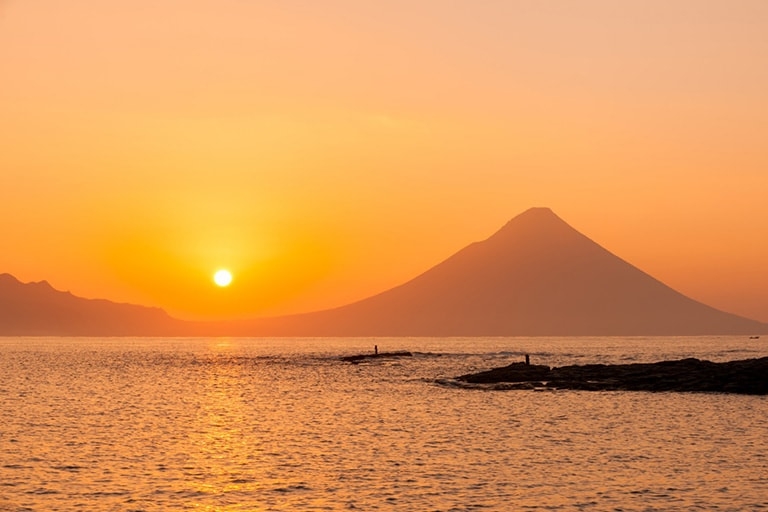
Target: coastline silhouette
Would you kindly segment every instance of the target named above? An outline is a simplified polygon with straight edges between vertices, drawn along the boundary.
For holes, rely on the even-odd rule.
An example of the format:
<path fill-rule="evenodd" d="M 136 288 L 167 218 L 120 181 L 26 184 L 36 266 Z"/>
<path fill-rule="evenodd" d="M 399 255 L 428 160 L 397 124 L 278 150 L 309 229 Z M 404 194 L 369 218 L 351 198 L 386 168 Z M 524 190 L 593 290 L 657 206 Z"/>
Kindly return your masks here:
<path fill-rule="evenodd" d="M 768 324 L 720 311 L 683 295 L 630 264 L 575 230 L 548 208 L 532 208 L 513 218 L 490 238 L 472 244 L 408 282 L 368 298 L 334 309 L 287 316 L 216 322 L 196 322 L 174 319 L 159 309 L 77 297 L 54 289 L 46 282 L 23 284 L 7 273 L 0 276 L 0 335 L 143 336 L 204 335 L 251 336 L 521 336 L 762 334 L 768 332 Z"/>

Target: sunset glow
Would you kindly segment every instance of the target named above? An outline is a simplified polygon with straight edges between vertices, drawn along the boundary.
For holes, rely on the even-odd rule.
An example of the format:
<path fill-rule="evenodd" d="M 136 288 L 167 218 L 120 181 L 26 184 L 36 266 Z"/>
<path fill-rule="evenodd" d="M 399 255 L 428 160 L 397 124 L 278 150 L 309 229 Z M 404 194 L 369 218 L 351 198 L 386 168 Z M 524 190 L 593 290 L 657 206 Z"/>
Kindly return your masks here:
<path fill-rule="evenodd" d="M 765 150 L 765 128 L 768 124 L 768 3 L 762 1 L 536 2 L 353 1 L 299 2 L 214 0 L 112 2 L 77 0 L 67 2 L 8 0 L 0 3 L 0 269 L 26 281 L 44 280 L 75 295 L 156 306 L 184 319 L 238 318 L 300 312 L 339 306 L 402 284 L 471 242 L 484 239 L 517 214 L 533 206 L 547 206 L 604 247 L 685 294 L 719 308 L 768 321 L 768 200 L 768 154 Z M 238 272 L 226 295 L 210 285 L 211 271 L 224 262 Z"/>
<path fill-rule="evenodd" d="M 128 510 L 176 511 L 319 510 L 758 510 L 768 505 L 768 124 L 768 0 L 0 0 L 0 510 Z"/>

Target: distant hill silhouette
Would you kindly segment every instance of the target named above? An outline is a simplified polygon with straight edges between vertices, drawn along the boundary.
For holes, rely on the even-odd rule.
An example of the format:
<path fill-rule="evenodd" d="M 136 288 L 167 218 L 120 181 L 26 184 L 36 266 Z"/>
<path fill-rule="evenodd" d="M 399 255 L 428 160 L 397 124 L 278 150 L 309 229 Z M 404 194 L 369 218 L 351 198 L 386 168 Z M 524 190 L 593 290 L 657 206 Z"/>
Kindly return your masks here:
<path fill-rule="evenodd" d="M 172 335 L 190 331 L 189 324 L 172 318 L 160 309 L 119 303 L 98 299 L 93 300 L 77 297 L 68 292 L 56 291 L 47 281 L 23 284 L 10 274 L 0 274 L 0 336 L 136 336 L 152 335 L 157 336 Z"/>
<path fill-rule="evenodd" d="M 762 333 L 768 331 L 768 325 L 717 310 L 684 296 L 606 250 L 568 225 L 548 208 L 532 208 L 514 218 L 487 240 L 469 245 L 443 262 L 405 284 L 352 304 L 327 311 L 241 323 L 242 332 L 278 335 L 400 336 L 674 335 Z"/>
<path fill-rule="evenodd" d="M 162 336 L 179 335 L 299 336 L 537 336 L 759 334 L 768 333 L 768 325 L 720 311 L 682 295 L 609 252 L 568 225 L 548 208 L 532 208 L 514 218 L 486 241 L 474 243 L 409 282 L 369 298 L 335 309 L 290 316 L 228 322 L 194 323 L 173 319 L 160 309 L 79 298 L 53 289 L 47 282 L 23 284 L 8 274 L 0 274 L 0 335 Z"/>

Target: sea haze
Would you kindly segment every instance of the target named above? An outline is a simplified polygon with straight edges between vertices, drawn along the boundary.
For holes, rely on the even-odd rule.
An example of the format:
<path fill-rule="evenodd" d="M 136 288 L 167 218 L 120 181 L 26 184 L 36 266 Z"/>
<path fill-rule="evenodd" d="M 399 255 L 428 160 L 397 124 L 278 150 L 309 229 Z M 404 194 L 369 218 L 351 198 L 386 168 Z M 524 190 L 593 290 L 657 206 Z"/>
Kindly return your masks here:
<path fill-rule="evenodd" d="M 742 337 L 584 338 L 385 338 L 356 339 L 132 338 L 0 338 L 0 510 L 242 511 L 247 510 L 420 510 L 443 511 L 486 510 L 755 510 L 768 508 L 768 397 L 697 393 L 481 391 L 440 386 L 434 380 L 508 364 L 529 354 L 533 363 L 550 365 L 643 362 L 692 357 L 721 361 L 768 356 L 766 340 Z M 353 364 L 341 362 L 339 356 L 371 351 L 376 344 L 380 350 L 411 350 L 414 357 Z"/>

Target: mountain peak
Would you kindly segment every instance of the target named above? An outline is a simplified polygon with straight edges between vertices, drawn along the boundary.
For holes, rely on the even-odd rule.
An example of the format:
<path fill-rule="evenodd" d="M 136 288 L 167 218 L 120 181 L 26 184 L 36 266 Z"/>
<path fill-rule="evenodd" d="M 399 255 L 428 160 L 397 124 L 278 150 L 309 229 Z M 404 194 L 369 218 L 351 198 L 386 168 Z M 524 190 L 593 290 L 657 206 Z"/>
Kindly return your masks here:
<path fill-rule="evenodd" d="M 16 277 L 9 273 L 0 273 L 0 283 L 18 283 L 20 282 Z"/>
<path fill-rule="evenodd" d="M 0 276 L 0 285 L 4 286 L 27 287 L 35 287 L 39 289 L 48 289 L 52 291 L 54 290 L 48 281 L 44 280 L 35 282 L 31 282 L 25 283 L 23 282 L 13 275 L 9 273 L 2 273 Z"/>
<path fill-rule="evenodd" d="M 550 207 L 545 207 L 539 206 L 541 207 L 532 207 L 517 215 L 515 218 L 519 218 L 525 216 L 531 216 L 535 215 L 540 216 L 548 215 L 557 217 L 557 216 Z"/>
<path fill-rule="evenodd" d="M 547 207 L 535 207 L 527 210 L 511 219 L 488 240 L 516 240 L 521 243 L 526 243 L 538 240 L 563 238 L 567 234 L 578 234 L 578 232 Z"/>
<path fill-rule="evenodd" d="M 546 207 L 535 207 L 527 210 L 509 220 L 505 226 L 506 227 L 512 225 L 528 225 L 532 227 L 542 227 L 548 225 L 557 224 L 561 225 L 566 223 L 550 208 Z"/>

